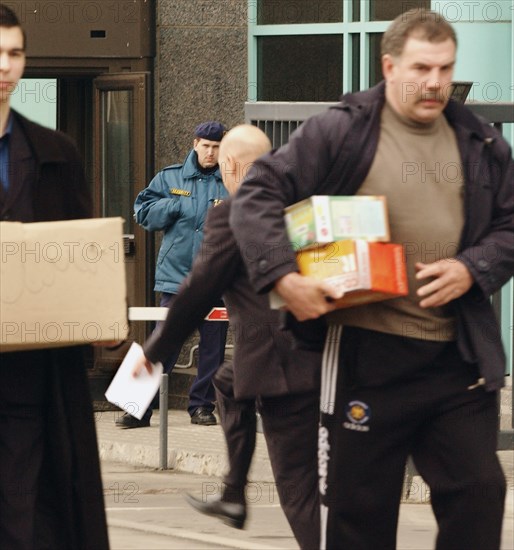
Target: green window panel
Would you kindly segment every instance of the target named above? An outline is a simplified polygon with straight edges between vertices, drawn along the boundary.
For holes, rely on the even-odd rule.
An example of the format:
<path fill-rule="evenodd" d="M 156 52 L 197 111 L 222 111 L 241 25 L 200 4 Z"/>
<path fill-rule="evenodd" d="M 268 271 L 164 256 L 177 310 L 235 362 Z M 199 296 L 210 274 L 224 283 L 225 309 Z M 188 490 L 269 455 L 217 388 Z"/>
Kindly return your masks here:
<path fill-rule="evenodd" d="M 248 99 L 252 101 L 335 101 L 341 93 L 362 89 L 375 84 L 382 79 L 380 56 L 380 38 L 391 20 L 403 11 L 416 7 L 430 7 L 431 0 L 249 0 L 248 9 L 248 33 L 249 76 Z"/>
<path fill-rule="evenodd" d="M 352 63 L 351 80 L 351 91 L 354 92 L 358 91 L 360 88 L 360 64 L 361 60 L 360 45 L 360 34 L 354 33 L 349 36 L 351 36 L 351 44 L 352 50 L 351 59 Z"/>
<path fill-rule="evenodd" d="M 304 35 L 300 36 L 264 36 L 258 38 L 258 73 L 257 100 L 262 101 L 336 101 L 342 92 L 343 43 L 341 35 L 331 35 L 315 36 Z"/>
<path fill-rule="evenodd" d="M 353 22 L 357 22 L 361 20 L 361 1 L 359 0 L 352 0 L 352 4 L 351 6 L 352 12 L 351 19 Z"/>
<path fill-rule="evenodd" d="M 369 56 L 368 60 L 369 72 L 369 86 L 373 86 L 383 79 L 381 61 L 381 40 L 384 33 L 369 33 Z"/>

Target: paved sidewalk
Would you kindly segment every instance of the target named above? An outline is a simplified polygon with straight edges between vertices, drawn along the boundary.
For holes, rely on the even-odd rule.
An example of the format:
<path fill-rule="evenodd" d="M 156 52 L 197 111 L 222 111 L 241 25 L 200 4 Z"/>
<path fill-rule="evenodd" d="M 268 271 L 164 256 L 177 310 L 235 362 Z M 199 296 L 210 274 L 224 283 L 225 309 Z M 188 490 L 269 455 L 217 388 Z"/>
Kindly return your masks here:
<path fill-rule="evenodd" d="M 220 425 L 210 426 L 200 426 L 191 424 L 188 411 L 170 410 L 168 414 L 168 468 L 178 471 L 221 477 L 227 467 L 226 448 L 223 433 Z M 159 411 L 155 411 L 151 419 L 151 426 L 146 428 L 128 429 L 117 428 L 113 422 L 122 415 L 121 411 L 96 412 L 96 422 L 101 460 L 123 462 L 138 466 L 145 466 L 159 469 Z M 250 473 L 250 480 L 273 482 L 273 478 L 264 437 L 258 432 L 257 443 Z"/>
<path fill-rule="evenodd" d="M 227 467 L 226 448 L 221 426 L 202 426 L 192 425 L 187 411 L 170 410 L 168 414 L 168 469 L 182 472 L 221 477 Z M 150 427 L 134 429 L 121 429 L 116 427 L 114 421 L 123 413 L 120 411 L 96 412 L 96 424 L 99 443 L 100 456 L 102 460 L 126 463 L 137 466 L 143 466 L 151 468 L 159 468 L 159 411 L 154 411 Z M 249 477 L 251 481 L 274 482 L 264 437 L 258 432 L 256 448 Z M 502 451 L 498 453 L 506 476 L 509 494 L 507 501 L 508 513 L 512 517 L 514 497 L 514 451 Z M 408 502 L 428 503 L 429 497 L 427 488 L 420 476 L 415 476 Z"/>

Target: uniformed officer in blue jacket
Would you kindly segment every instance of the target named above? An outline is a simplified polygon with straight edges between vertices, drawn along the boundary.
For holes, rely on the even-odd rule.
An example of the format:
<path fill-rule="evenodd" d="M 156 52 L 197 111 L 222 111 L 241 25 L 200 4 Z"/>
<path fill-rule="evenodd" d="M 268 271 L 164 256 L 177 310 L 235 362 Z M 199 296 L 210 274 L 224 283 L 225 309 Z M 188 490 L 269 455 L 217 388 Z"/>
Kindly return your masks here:
<path fill-rule="evenodd" d="M 164 231 L 157 261 L 154 290 L 161 292 L 160 306 L 170 306 L 183 280 L 189 272 L 203 237 L 203 228 L 207 210 L 223 200 L 227 195 L 218 166 L 219 144 L 226 130 L 221 123 L 213 121 L 200 124 L 196 129 L 193 149 L 188 154 L 183 164 L 176 164 L 165 168 L 154 177 L 147 188 L 137 195 L 134 207 L 136 221 L 149 231 Z M 227 329 L 228 324 L 223 322 L 204 322 L 198 327 L 200 332 L 198 373 L 191 388 L 188 410 L 193 424 L 208 425 L 217 424 L 213 414 L 215 397 L 211 380 L 219 365 L 223 362 Z M 122 428 L 149 427 L 152 411 L 150 407 L 140 421 L 126 413 L 115 422 Z M 165 365 L 165 371 L 170 372 L 179 356 L 176 352 L 170 356 Z"/>

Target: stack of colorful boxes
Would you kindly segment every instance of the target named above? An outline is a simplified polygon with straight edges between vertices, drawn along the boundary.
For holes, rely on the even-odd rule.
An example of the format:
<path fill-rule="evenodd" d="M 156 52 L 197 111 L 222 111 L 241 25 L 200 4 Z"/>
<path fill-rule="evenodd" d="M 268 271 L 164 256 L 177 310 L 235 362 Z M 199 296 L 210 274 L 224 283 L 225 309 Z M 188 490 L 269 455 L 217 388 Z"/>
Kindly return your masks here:
<path fill-rule="evenodd" d="M 285 220 L 290 240 L 297 251 L 297 262 L 301 274 L 327 281 L 345 292 L 344 296 L 335 303 L 342 308 L 405 295 L 409 293 L 402 245 L 389 243 L 390 238 L 386 199 L 382 196 L 313 196 L 285 209 Z M 282 307 L 283 302 L 277 294 L 271 293 L 270 302 L 272 308 Z"/>

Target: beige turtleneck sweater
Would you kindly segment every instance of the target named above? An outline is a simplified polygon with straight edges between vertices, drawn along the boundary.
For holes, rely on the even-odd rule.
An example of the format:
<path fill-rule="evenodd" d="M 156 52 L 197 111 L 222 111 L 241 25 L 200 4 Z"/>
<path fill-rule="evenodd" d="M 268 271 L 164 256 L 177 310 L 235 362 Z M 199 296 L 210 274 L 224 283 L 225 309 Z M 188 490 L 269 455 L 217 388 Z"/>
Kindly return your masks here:
<path fill-rule="evenodd" d="M 417 289 L 429 281 L 416 281 L 415 276 L 415 262 L 431 263 L 443 258 L 450 258 L 456 255 L 464 222 L 463 203 L 463 171 L 455 134 L 443 115 L 431 124 L 419 124 L 401 117 L 386 103 L 382 112 L 380 137 L 377 151 L 369 173 L 357 195 L 383 195 L 387 197 L 392 242 L 404 244 L 407 267 L 409 290 L 408 296 L 335 311 L 327 317 L 329 322 L 433 341 L 450 341 L 455 339 L 455 324 L 451 306 L 423 309 L 419 307 L 420 298 L 416 296 Z"/>

